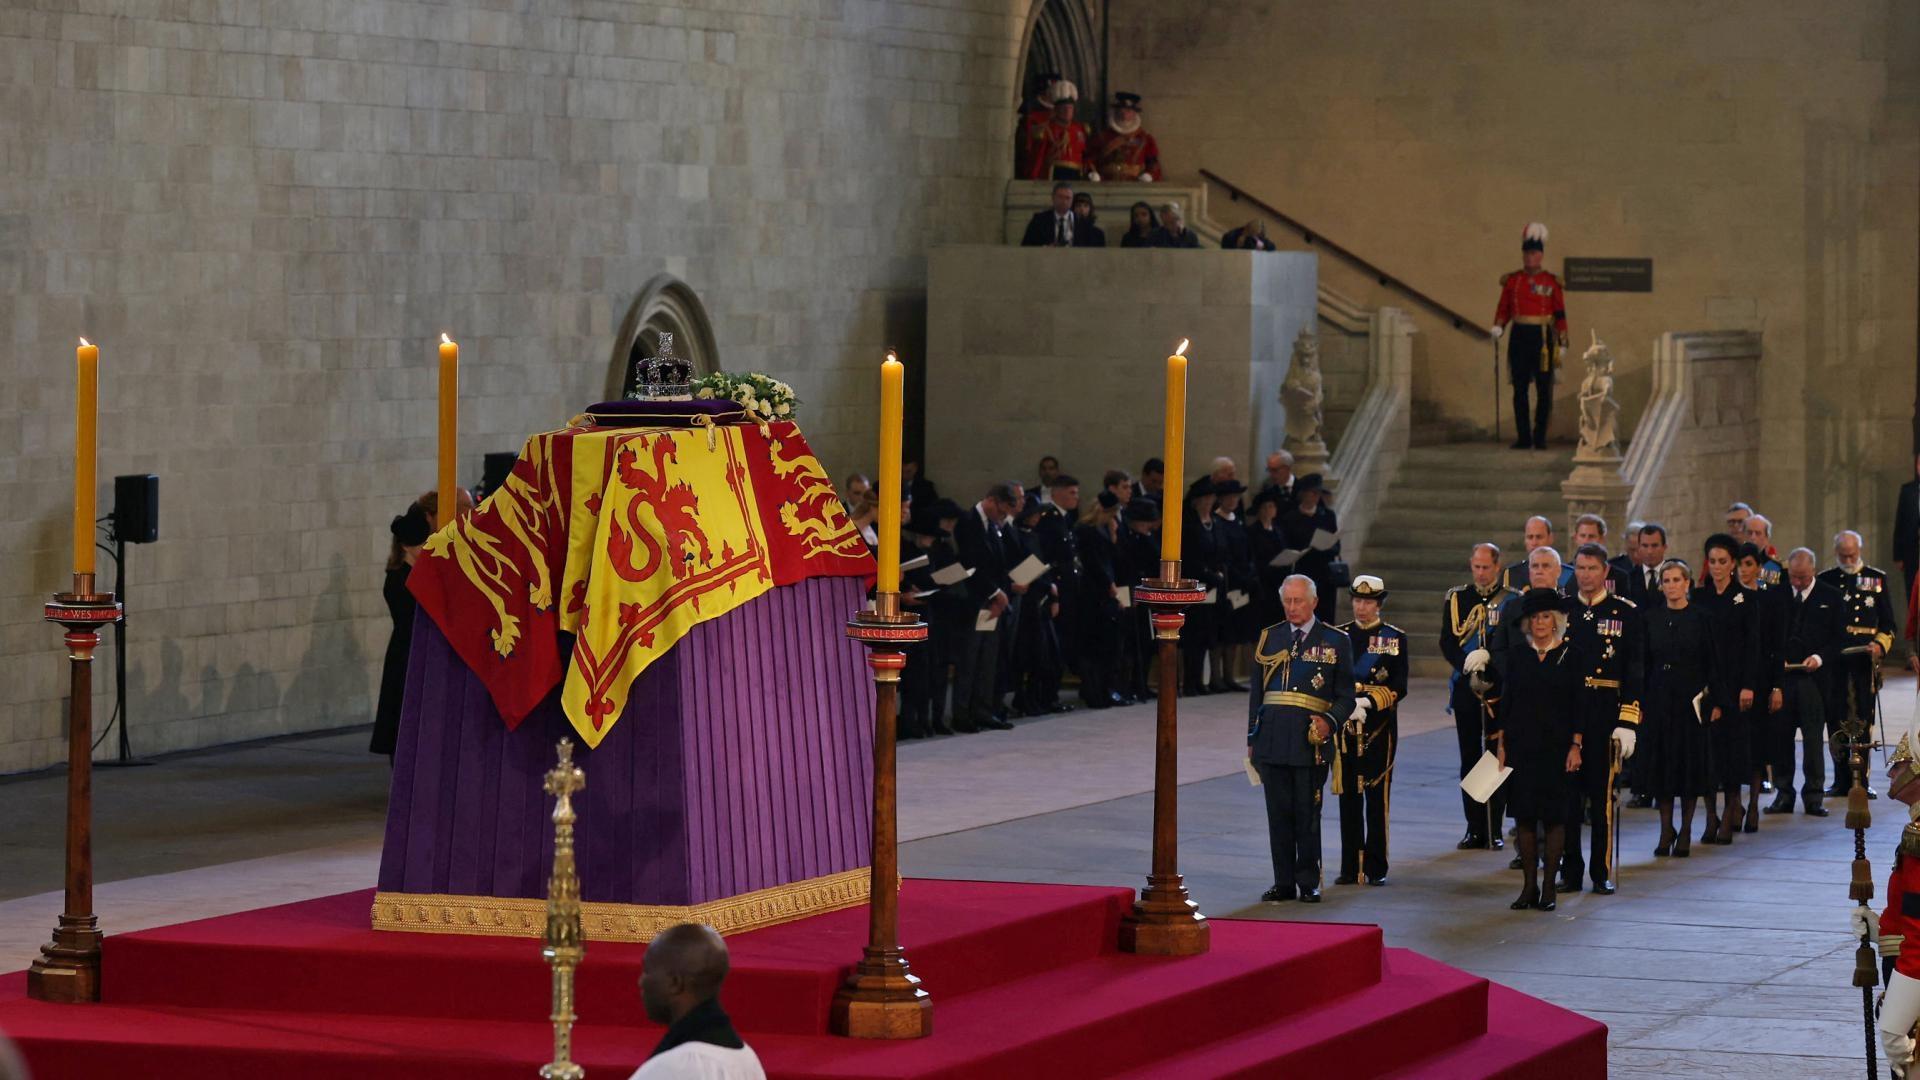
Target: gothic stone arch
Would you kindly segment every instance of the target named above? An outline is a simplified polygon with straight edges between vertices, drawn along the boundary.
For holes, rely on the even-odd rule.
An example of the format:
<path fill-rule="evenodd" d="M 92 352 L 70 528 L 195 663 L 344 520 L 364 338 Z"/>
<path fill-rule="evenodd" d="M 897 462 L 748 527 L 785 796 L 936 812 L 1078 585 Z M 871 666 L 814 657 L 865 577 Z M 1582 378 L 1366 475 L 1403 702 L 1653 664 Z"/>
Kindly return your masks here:
<path fill-rule="evenodd" d="M 719 371 L 720 365 L 713 331 L 703 304 L 690 286 L 672 274 L 662 273 L 649 280 L 629 307 L 614 343 L 607 380 L 609 399 L 623 399 L 634 389 L 636 361 L 655 352 L 661 333 L 673 333 L 674 353 L 689 360 L 696 375 Z"/>

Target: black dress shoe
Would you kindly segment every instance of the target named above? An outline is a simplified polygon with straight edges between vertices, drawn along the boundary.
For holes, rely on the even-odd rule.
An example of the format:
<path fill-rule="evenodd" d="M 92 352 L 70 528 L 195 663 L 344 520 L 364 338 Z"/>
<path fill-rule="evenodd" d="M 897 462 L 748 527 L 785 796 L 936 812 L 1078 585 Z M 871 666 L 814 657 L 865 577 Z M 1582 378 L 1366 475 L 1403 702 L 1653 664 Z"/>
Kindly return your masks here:
<path fill-rule="evenodd" d="M 1510 449 L 1528 449 L 1532 448 L 1532 441 L 1528 438 L 1522 437 L 1510 445 Z"/>
<path fill-rule="evenodd" d="M 1824 789 L 1823 795 L 1828 798 L 1833 798 L 1844 797 L 1847 793 L 1847 789 L 1842 787 L 1836 783 Z"/>
<path fill-rule="evenodd" d="M 1384 886 L 1388 884 L 1387 876 L 1384 874 L 1376 877 L 1370 876 L 1366 878 L 1366 884 L 1370 886 Z"/>
<path fill-rule="evenodd" d="M 1791 813 L 1794 806 L 1794 800 L 1792 796 L 1787 794 L 1782 794 L 1763 809 L 1763 813 L 1772 814 Z"/>
<path fill-rule="evenodd" d="M 1503 837 L 1496 835 L 1491 840 L 1489 845 L 1492 850 L 1502 850 L 1505 846 L 1505 841 Z"/>
<path fill-rule="evenodd" d="M 1616 888 L 1613 882 L 1608 880 L 1594 882 L 1591 890 L 1594 895 L 1612 895 L 1616 893 Z"/>
<path fill-rule="evenodd" d="M 1133 704 L 1133 699 L 1118 692 L 1110 692 L 1107 698 L 1109 705 L 1115 707 L 1122 707 Z"/>
<path fill-rule="evenodd" d="M 1543 895 L 1534 905 L 1535 909 L 1542 912 L 1551 912 L 1557 909 L 1557 899 L 1551 892 Z"/>
<path fill-rule="evenodd" d="M 1296 899 L 1296 893 L 1293 888 L 1276 885 L 1266 891 L 1260 899 L 1264 902 L 1284 902 Z"/>
<path fill-rule="evenodd" d="M 1321 902 L 1321 893 L 1320 889 L 1316 887 L 1301 889 L 1299 897 L 1300 901 L 1304 903 L 1317 903 Z"/>
<path fill-rule="evenodd" d="M 1335 878 L 1334 884 L 1339 885 L 1352 885 L 1357 884 L 1359 879 L 1357 874 L 1341 874 Z"/>
<path fill-rule="evenodd" d="M 1114 702 L 1095 696 L 1089 697 L 1083 696 L 1082 701 L 1089 709 L 1100 710 L 1113 707 Z"/>
<path fill-rule="evenodd" d="M 1771 794 L 1775 793 L 1775 786 L 1771 780 L 1763 780 L 1760 787 L 1761 793 Z"/>
<path fill-rule="evenodd" d="M 1488 846 L 1487 838 L 1468 831 L 1456 846 L 1458 850 L 1483 849 Z"/>
<path fill-rule="evenodd" d="M 981 722 L 981 728 L 988 730 L 1012 730 L 1015 726 L 1006 720 L 995 717 L 991 717 Z"/>
<path fill-rule="evenodd" d="M 1530 909 L 1538 903 L 1539 895 L 1537 889 L 1524 889 L 1518 898 L 1510 904 L 1510 909 L 1515 911 Z"/>
<path fill-rule="evenodd" d="M 1810 804 L 1804 808 L 1804 813 L 1809 816 L 1820 817 L 1826 817 L 1830 815 L 1830 811 L 1822 805 Z"/>
<path fill-rule="evenodd" d="M 1521 856 L 1515 855 L 1511 860 L 1508 868 L 1516 870 L 1524 869 L 1524 862 Z"/>
<path fill-rule="evenodd" d="M 1244 684 L 1240 684 L 1231 679 L 1227 679 L 1215 687 L 1216 692 L 1246 693 L 1248 688 Z"/>
<path fill-rule="evenodd" d="M 1576 894 L 1582 892 L 1584 887 L 1582 877 L 1576 876 L 1562 878 L 1557 891 Z"/>

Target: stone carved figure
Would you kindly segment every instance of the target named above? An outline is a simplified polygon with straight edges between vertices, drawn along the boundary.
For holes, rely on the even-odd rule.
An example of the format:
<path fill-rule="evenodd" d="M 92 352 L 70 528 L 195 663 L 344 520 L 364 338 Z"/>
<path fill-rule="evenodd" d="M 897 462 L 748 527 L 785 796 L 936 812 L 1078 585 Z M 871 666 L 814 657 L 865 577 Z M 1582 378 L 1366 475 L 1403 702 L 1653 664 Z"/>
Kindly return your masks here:
<path fill-rule="evenodd" d="M 1582 356 L 1587 369 L 1578 393 L 1580 414 L 1577 459 L 1618 459 L 1621 455 L 1617 432 L 1619 404 L 1612 396 L 1614 359 L 1605 343 L 1599 340 L 1595 331 L 1592 337 L 1592 343 Z"/>
<path fill-rule="evenodd" d="M 1317 338 L 1304 327 L 1295 338 L 1289 371 L 1279 391 L 1279 398 L 1285 408 L 1286 428 L 1284 446 L 1295 455 L 1325 456 L 1326 447 L 1322 433 L 1323 413 L 1323 380 L 1319 362 Z"/>

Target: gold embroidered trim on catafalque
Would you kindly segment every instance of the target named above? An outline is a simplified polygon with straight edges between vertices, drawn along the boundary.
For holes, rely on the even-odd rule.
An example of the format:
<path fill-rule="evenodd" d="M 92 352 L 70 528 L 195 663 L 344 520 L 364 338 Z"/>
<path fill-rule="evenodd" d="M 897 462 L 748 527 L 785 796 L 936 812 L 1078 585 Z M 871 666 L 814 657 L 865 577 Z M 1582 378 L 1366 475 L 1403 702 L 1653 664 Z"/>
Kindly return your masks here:
<path fill-rule="evenodd" d="M 863 867 L 695 905 L 646 905 L 584 901 L 580 906 L 585 937 L 590 941 L 646 942 L 668 927 L 685 922 L 705 923 L 723 934 L 732 934 L 795 921 L 867 902 L 870 870 Z M 370 919 L 374 930 L 538 938 L 545 932 L 547 902 L 543 899 L 376 892 Z"/>

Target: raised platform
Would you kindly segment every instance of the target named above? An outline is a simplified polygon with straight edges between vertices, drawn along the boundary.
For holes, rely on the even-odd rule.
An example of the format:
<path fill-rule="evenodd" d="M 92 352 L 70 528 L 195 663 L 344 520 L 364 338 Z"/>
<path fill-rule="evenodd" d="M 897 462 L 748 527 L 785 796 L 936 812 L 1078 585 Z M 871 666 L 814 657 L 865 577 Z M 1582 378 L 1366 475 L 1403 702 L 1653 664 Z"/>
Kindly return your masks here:
<path fill-rule="evenodd" d="M 935 1002 L 934 1035 L 909 1043 L 861 1042 L 825 1034 L 830 996 L 865 938 L 866 910 L 853 908 L 730 938 L 734 969 L 723 1002 L 775 1077 L 1184 1076 L 1604 1077 L 1605 1026 L 1404 950 L 1384 949 L 1377 926 L 1215 920 L 1211 953 L 1191 958 L 1134 958 L 1114 951 L 1115 929 L 1131 893 L 1111 888 L 909 880 L 902 898 L 902 937 Z M 382 934 L 366 927 L 371 890 L 108 938 L 100 1006 L 56 1006 L 25 1000 L 23 974 L 0 977 L 0 1028 L 19 1043 L 36 1075 L 53 1077 L 524 1078 L 549 1058 L 547 970 L 532 942 L 495 938 Z M 580 972 L 576 1056 L 595 1076 L 624 1077 L 646 1056 L 661 1032 L 641 1015 L 636 986 L 644 946 L 592 942 Z"/>

